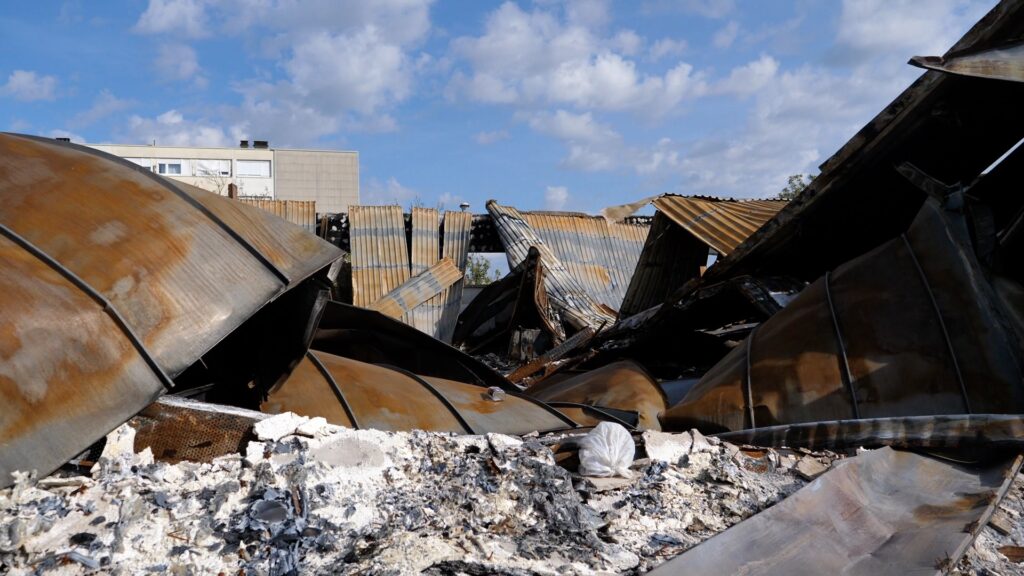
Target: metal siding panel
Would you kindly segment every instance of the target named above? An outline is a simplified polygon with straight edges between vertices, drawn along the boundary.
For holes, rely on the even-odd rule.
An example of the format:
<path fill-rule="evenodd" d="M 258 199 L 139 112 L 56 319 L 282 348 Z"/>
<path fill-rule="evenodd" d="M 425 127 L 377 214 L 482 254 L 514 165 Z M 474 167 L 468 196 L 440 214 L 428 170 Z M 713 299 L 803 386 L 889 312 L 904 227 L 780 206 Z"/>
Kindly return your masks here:
<path fill-rule="evenodd" d="M 349 213 L 351 235 L 352 255 L 353 301 L 357 306 L 366 307 L 409 279 L 409 260 L 405 232 L 404 217 L 400 206 L 352 206 Z"/>
<path fill-rule="evenodd" d="M 733 250 L 772 217 L 785 205 L 785 201 L 745 201 L 715 200 L 700 198 L 670 195 L 664 195 L 653 200 L 654 206 L 677 224 L 716 250 L 724 256 Z"/>
<path fill-rule="evenodd" d="M 443 255 L 453 260 L 459 270 L 465 273 L 467 264 L 472 224 L 472 214 L 467 212 L 458 212 L 446 211 L 444 217 L 444 236 Z M 442 293 L 443 307 L 436 337 L 446 343 L 450 343 L 454 332 L 460 309 L 465 279 L 461 279 Z"/>
<path fill-rule="evenodd" d="M 439 218 L 437 209 L 412 208 L 412 249 L 411 271 L 413 275 L 419 274 L 438 262 L 439 256 Z M 443 306 L 442 294 L 438 292 L 435 296 L 417 306 L 411 311 L 409 324 L 430 335 L 436 336 Z"/>
<path fill-rule="evenodd" d="M 424 303 L 440 295 L 443 291 L 462 278 L 463 274 L 450 258 L 444 258 L 431 267 L 418 274 L 367 307 L 396 319 L 408 318 L 410 314 Z M 428 334 L 432 332 L 420 329 Z"/>

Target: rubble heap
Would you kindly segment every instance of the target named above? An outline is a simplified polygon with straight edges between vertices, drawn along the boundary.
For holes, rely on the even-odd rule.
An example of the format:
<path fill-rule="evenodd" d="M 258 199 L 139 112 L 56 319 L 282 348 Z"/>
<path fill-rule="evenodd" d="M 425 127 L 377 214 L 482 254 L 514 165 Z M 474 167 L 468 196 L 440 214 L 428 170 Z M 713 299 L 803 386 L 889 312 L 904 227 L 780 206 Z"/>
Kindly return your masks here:
<path fill-rule="evenodd" d="M 283 413 L 255 425 L 260 440 L 249 443 L 245 454 L 227 455 L 207 464 L 155 462 L 148 450 L 133 452 L 133 430 L 126 425 L 113 432 L 92 476 L 51 477 L 40 481 L 24 473 L 13 487 L 0 492 L 0 567 L 12 574 L 147 573 L 196 574 L 385 573 L 452 573 L 553 574 L 640 573 L 781 500 L 807 483 L 798 457 L 814 460 L 824 470 L 837 456 L 829 454 L 796 455 L 767 450 L 747 450 L 698 435 L 647 433 L 653 457 L 635 461 L 632 479 L 584 479 L 559 466 L 546 442 L 566 440 L 553 438 L 357 431 Z"/>

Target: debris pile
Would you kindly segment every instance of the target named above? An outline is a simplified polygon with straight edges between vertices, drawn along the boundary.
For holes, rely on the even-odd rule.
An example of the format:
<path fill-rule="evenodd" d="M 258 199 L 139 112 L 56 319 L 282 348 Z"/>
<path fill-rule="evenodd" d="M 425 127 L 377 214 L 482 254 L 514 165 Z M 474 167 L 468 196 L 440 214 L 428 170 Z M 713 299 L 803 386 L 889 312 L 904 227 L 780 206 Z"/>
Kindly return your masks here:
<path fill-rule="evenodd" d="M 225 455 L 207 463 L 155 461 L 148 449 L 134 453 L 131 427 L 115 429 L 90 476 L 57 476 L 39 480 L 22 473 L 13 487 L 0 491 L 0 567 L 10 574 L 80 574 L 99 568 L 113 573 L 232 574 L 239 573 L 451 573 L 558 574 L 641 573 L 787 497 L 808 481 L 797 470 L 799 459 L 815 458 L 831 466 L 835 454 L 804 455 L 744 449 L 698 435 L 649 433 L 650 457 L 634 461 L 632 478 L 587 480 L 557 465 L 549 444 L 566 440 L 562 437 L 463 436 L 422 432 L 392 433 L 344 428 L 286 413 L 259 422 L 244 454 Z"/>

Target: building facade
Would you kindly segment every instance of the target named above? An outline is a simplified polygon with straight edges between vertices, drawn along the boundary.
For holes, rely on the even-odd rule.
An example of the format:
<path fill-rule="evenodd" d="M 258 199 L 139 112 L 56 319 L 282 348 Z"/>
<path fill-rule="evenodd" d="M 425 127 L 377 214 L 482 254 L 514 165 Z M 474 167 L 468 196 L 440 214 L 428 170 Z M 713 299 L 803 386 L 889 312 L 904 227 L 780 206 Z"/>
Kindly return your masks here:
<path fill-rule="evenodd" d="M 347 212 L 348 206 L 359 204 L 359 161 L 357 152 L 346 151 L 280 149 L 271 148 L 259 141 L 253 148 L 245 140 L 239 148 L 215 148 L 104 144 L 88 144 L 93 148 L 115 155 L 159 174 L 226 196 L 229 184 L 236 184 L 240 197 L 282 200 L 315 200 L 317 212 L 321 214 Z"/>

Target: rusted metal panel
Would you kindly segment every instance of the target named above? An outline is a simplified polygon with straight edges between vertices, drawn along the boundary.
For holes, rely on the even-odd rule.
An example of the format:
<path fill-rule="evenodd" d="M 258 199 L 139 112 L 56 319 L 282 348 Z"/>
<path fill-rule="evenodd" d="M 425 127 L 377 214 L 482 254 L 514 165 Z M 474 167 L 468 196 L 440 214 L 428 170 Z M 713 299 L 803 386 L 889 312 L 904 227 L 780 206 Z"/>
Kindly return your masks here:
<path fill-rule="evenodd" d="M 415 312 L 422 309 L 424 303 L 429 304 L 433 299 L 463 277 L 462 273 L 450 258 L 444 258 L 414 276 L 406 282 L 367 307 L 393 318 L 400 319 L 415 316 Z M 418 329 L 431 335 L 430 326 L 426 326 L 427 330 L 422 327 L 413 325 Z"/>
<path fill-rule="evenodd" d="M 171 396 L 165 396 L 145 408 L 127 422 L 136 432 L 134 447 L 136 453 L 150 447 L 156 460 L 173 463 L 182 461 L 207 462 L 224 455 L 244 453 L 248 442 L 256 439 L 252 425 L 268 416 L 259 412 Z"/>
<path fill-rule="evenodd" d="M 944 57 L 934 56 L 914 56 L 909 63 L 922 68 L 947 73 L 974 77 L 1024 82 L 1024 43 L 1018 42 L 1007 45 L 978 51 L 970 51 L 948 54 Z"/>
<path fill-rule="evenodd" d="M 549 246 L 543 241 L 526 221 L 524 216 L 515 208 L 502 206 L 492 200 L 487 203 L 487 209 L 494 219 L 497 230 L 505 247 L 510 266 L 513 268 L 526 259 L 531 246 L 536 247 L 540 254 L 541 262 L 545 269 L 545 287 L 549 300 L 562 316 L 564 321 L 577 330 L 589 327 L 595 330 L 614 322 L 615 314 L 613 310 L 594 299 L 555 254 Z"/>
<path fill-rule="evenodd" d="M 784 309 L 770 318 L 703 377 L 684 399 L 663 414 L 662 425 L 669 429 L 686 429 L 696 426 L 712 432 L 812 421 L 939 414 L 1024 412 L 1024 390 L 1019 346 L 1008 328 L 1009 322 L 974 256 L 962 215 L 946 211 L 933 200 L 927 201 L 907 233 L 843 265 L 808 287 Z"/>
<path fill-rule="evenodd" d="M 349 210 L 351 243 L 353 303 L 365 308 L 408 280 L 410 276 L 409 252 L 406 238 L 404 216 L 400 206 L 351 206 Z"/>
<path fill-rule="evenodd" d="M 704 575 L 763 574 L 815 575 L 820 574 L 878 575 L 945 574 L 953 567 L 988 521 L 1020 467 L 1021 456 L 983 468 L 970 468 L 925 456 L 881 448 L 838 463 L 835 468 L 776 505 L 714 537 L 652 571 L 650 575 L 700 574 Z"/>
<path fill-rule="evenodd" d="M 411 275 L 415 277 L 437 263 L 440 257 L 439 215 L 437 209 L 413 208 L 411 214 Z M 416 306 L 415 310 L 411 310 L 405 320 L 409 324 L 428 334 L 435 335 L 442 310 L 441 293 L 436 293 L 431 299 Z"/>
<path fill-rule="evenodd" d="M 317 223 L 315 201 L 281 200 L 275 200 L 251 198 L 239 198 L 239 202 L 255 207 L 275 215 L 301 227 L 310 233 L 315 233 Z"/>
<path fill-rule="evenodd" d="M 550 212 L 524 212 L 523 218 L 566 267 L 570 274 L 594 299 L 612 309 L 619 308 L 641 252 L 648 228 L 644 226 L 609 222 L 605 217 L 574 213 Z"/>
<path fill-rule="evenodd" d="M 546 371 L 555 368 L 554 363 L 575 351 L 589 344 L 598 330 L 586 327 L 534 360 L 521 366 L 508 375 L 508 379 L 514 383 L 522 383 L 530 376 L 542 370 Z"/>
<path fill-rule="evenodd" d="M 654 198 L 653 205 L 673 221 L 722 255 L 728 254 L 778 212 L 787 203 L 783 201 L 761 200 L 739 201 L 707 199 L 703 198 L 672 195 L 665 195 Z"/>
<path fill-rule="evenodd" d="M 453 260 L 457 268 L 465 273 L 467 265 L 471 235 L 473 216 L 467 212 L 446 211 L 444 216 L 443 231 L 443 256 Z M 441 318 L 436 330 L 435 337 L 444 342 L 451 343 L 461 307 L 464 284 L 465 280 L 461 279 L 442 293 L 442 302 L 443 308 Z"/>
<path fill-rule="evenodd" d="M 946 415 L 916 416 L 891 418 L 872 418 L 826 421 L 765 427 L 717 434 L 719 438 L 736 444 L 799 447 L 815 450 L 844 450 L 865 447 L 888 446 L 905 449 L 931 449 L 954 450 L 979 458 L 991 453 L 1024 453 L 1024 416 L 993 414 L 950 414 Z"/>
<path fill-rule="evenodd" d="M 392 367 L 375 365 L 312 350 L 288 380 L 272 390 L 262 407 L 264 411 L 274 413 L 289 411 L 308 416 L 321 416 L 333 423 L 352 427 L 394 431 L 414 429 L 461 433 L 492 433 L 523 434 L 535 431 L 546 432 L 571 428 L 576 424 L 540 403 L 513 393 L 506 393 L 503 400 L 492 400 L 485 387 L 435 377 L 419 376 Z"/>
<path fill-rule="evenodd" d="M 8 286 L 0 297 L 0 392 L 7 399 L 0 411 L 0 434 L 5 447 L 0 463 L 0 485 L 10 481 L 9 472 L 22 467 L 48 472 L 153 400 L 168 383 L 233 332 L 262 307 L 341 256 L 341 251 L 259 210 L 160 177 L 117 158 L 89 148 L 34 137 L 0 134 L 0 226 L 4 240 L 0 282 Z M 312 238 L 312 242 L 292 242 L 290 233 Z"/>
<path fill-rule="evenodd" d="M 666 396 L 657 383 L 639 364 L 628 360 L 613 363 L 561 381 L 545 381 L 526 389 L 524 393 L 549 403 L 569 402 L 635 412 L 639 414 L 639 429 L 662 430 L 657 416 L 667 408 Z"/>

